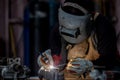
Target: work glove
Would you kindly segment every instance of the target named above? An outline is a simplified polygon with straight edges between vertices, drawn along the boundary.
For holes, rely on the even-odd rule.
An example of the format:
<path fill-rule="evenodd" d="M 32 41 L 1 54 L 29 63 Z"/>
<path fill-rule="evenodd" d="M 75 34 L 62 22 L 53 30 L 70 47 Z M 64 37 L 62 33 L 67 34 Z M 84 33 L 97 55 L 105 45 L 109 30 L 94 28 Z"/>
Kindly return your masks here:
<path fill-rule="evenodd" d="M 47 50 L 38 56 L 38 61 L 37 59 L 38 65 L 41 67 L 45 67 L 43 68 L 47 69 L 51 66 L 49 65 L 53 65 L 54 62 L 51 54 L 51 50 L 49 49 Z"/>
<path fill-rule="evenodd" d="M 71 72 L 72 74 L 81 75 L 92 70 L 93 68 L 93 63 L 91 61 L 79 58 L 75 58 L 77 59 L 73 59 L 69 61 L 67 66 L 67 70 Z"/>

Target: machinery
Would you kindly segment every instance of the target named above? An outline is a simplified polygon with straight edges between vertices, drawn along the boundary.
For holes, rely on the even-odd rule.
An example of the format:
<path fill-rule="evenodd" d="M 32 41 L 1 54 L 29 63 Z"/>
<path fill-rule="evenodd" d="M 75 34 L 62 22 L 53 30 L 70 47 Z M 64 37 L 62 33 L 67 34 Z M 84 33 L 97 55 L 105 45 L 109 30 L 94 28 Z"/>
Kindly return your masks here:
<path fill-rule="evenodd" d="M 25 80 L 29 77 L 30 73 L 30 69 L 27 67 L 23 65 L 21 65 L 20 60 L 20 58 L 1 58 L 0 61 L 0 80 Z"/>

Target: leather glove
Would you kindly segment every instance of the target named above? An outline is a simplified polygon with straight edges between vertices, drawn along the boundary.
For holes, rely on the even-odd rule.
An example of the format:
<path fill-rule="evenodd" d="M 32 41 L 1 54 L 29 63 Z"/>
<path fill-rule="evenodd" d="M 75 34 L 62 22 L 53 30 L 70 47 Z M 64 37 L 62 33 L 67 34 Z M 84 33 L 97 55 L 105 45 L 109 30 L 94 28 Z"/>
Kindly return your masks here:
<path fill-rule="evenodd" d="M 79 58 L 75 58 L 77 59 L 70 60 L 67 66 L 67 70 L 71 72 L 73 74 L 82 75 L 83 73 L 91 71 L 93 67 L 93 63 L 91 61 Z"/>
<path fill-rule="evenodd" d="M 53 65 L 54 61 L 53 63 L 53 59 L 51 54 L 51 50 L 49 49 L 47 50 L 38 56 L 38 61 L 37 59 L 38 64 L 40 67 L 44 67 L 45 69 L 49 68 L 50 65 Z"/>

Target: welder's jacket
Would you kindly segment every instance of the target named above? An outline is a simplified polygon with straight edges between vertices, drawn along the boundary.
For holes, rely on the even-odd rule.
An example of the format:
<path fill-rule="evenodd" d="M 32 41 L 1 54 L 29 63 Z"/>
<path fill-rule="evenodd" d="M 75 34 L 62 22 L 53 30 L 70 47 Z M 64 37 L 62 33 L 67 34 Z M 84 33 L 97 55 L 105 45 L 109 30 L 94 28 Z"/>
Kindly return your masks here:
<path fill-rule="evenodd" d="M 96 46 L 94 42 L 93 44 L 93 38 L 92 40 L 93 36 L 92 34 L 87 40 L 85 40 L 81 43 L 75 45 L 71 48 L 68 49 L 68 53 L 67 60 L 69 61 L 76 58 L 84 58 L 91 61 L 97 60 L 100 56 L 100 55 L 96 49 L 95 46 Z M 73 65 L 69 66 L 69 64 L 68 64 L 65 69 L 64 71 L 65 79 L 66 80 L 70 80 L 68 79 L 74 80 L 78 80 L 76 79 L 81 80 L 83 80 L 82 77 L 79 77 L 83 75 L 78 76 L 78 75 L 71 74 L 73 73 L 68 71 L 67 72 L 67 68 L 71 67 Z M 91 79 L 89 75 L 89 72 L 88 75 L 85 77 L 83 78 L 88 79 L 90 80 Z M 69 46 L 68 44 L 68 46 L 67 49 Z"/>

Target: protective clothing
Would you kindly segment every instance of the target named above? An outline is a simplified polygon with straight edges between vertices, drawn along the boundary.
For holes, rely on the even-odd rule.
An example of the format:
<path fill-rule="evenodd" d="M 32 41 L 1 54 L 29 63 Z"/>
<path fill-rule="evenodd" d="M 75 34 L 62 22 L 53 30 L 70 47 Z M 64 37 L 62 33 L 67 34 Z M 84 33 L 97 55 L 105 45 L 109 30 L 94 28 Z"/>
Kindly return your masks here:
<path fill-rule="evenodd" d="M 95 42 L 93 45 L 93 40 L 92 36 L 87 39 L 89 40 L 86 40 L 81 43 L 75 45 L 71 48 L 68 48 L 68 57 L 67 58 L 68 60 L 78 58 L 83 58 L 87 60 L 93 61 L 99 59 L 100 55 L 96 49 L 95 45 L 96 47 Z"/>
<path fill-rule="evenodd" d="M 92 70 L 93 66 L 92 62 L 91 61 L 80 58 L 75 58 L 77 59 L 74 59 L 70 61 L 69 62 L 67 66 L 67 70 L 69 71 L 73 71 L 73 74 L 80 75 L 85 74 L 83 73 L 90 72 Z"/>
<path fill-rule="evenodd" d="M 87 10 L 75 3 L 67 2 L 63 4 L 59 9 L 59 14 L 58 12 L 59 18 L 59 22 L 60 26 L 59 27 L 59 31 L 61 35 L 67 42 L 72 43 L 79 43 L 88 38 L 88 37 L 90 33 L 90 29 L 91 19 L 90 21 L 91 17 L 91 13 L 90 15 Z M 84 14 L 82 15 L 77 15 L 73 13 L 69 13 L 66 9 L 63 9 L 66 7 L 73 7 L 73 8 L 78 10 Z"/>
<path fill-rule="evenodd" d="M 100 56 L 96 49 L 95 50 L 95 45 L 93 45 L 92 38 L 92 36 L 90 37 L 86 40 L 85 39 L 82 43 L 76 44 L 73 46 L 72 47 L 68 45 L 68 58 L 67 56 L 68 61 L 69 61 L 67 66 L 66 69 L 68 72 L 67 74 L 69 74 L 74 77 L 70 77 L 75 79 L 74 80 L 82 78 L 83 80 L 84 78 L 90 80 L 92 79 L 89 79 L 93 77 L 89 76 L 89 74 L 93 69 L 94 71 L 94 67 L 92 61 L 99 59 L 99 55 Z M 84 76 L 84 77 L 81 76 L 85 75 Z M 68 77 L 69 79 L 69 76 Z"/>
<path fill-rule="evenodd" d="M 41 66 L 45 68 L 46 69 L 47 69 L 51 66 L 49 65 L 53 65 L 54 62 L 51 54 L 51 50 L 49 49 L 47 50 L 40 55 L 39 56 L 37 61 L 39 66 L 41 67 Z"/>

